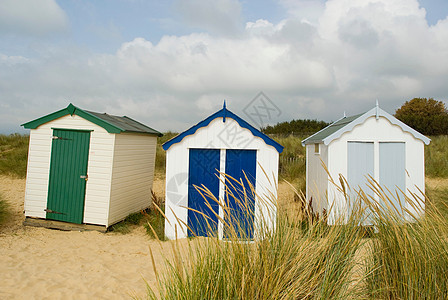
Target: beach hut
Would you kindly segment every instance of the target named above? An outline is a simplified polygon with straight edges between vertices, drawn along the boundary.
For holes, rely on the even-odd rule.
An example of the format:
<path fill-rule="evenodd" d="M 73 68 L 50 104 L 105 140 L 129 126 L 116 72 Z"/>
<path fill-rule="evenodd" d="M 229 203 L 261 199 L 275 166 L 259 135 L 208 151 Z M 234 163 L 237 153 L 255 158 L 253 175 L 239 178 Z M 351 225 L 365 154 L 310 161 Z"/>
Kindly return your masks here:
<path fill-rule="evenodd" d="M 76 224 L 93 224 L 105 228 L 122 220 L 130 214 L 146 208 L 151 204 L 151 191 L 153 180 L 157 138 L 161 133 L 126 116 L 121 117 L 84 110 L 70 104 L 65 108 L 21 125 L 30 130 L 30 136 L 24 208 L 26 220 L 30 225 L 43 223 L 31 218 L 61 221 Z M 44 222 L 44 226 L 61 222 Z"/>
<path fill-rule="evenodd" d="M 251 239 L 257 237 L 261 229 L 272 229 L 275 224 L 278 175 L 278 159 L 283 147 L 273 140 L 227 109 L 224 102 L 223 108 L 164 144 L 163 148 L 166 152 L 166 171 L 165 236 L 170 239 L 192 236 L 202 236 L 217 235 L 221 238 L 229 237 L 226 227 L 217 220 L 222 219 L 229 224 L 234 221 L 239 223 L 234 225 L 239 236 Z M 207 188 L 214 198 L 226 205 L 220 205 L 208 197 L 204 192 L 200 193 L 200 187 Z M 231 180 L 234 186 L 230 186 L 223 173 L 241 182 L 240 186 Z M 223 207 L 229 208 L 225 213 Z"/>
<path fill-rule="evenodd" d="M 337 220 L 349 216 L 350 206 L 354 203 L 360 188 L 367 194 L 379 200 L 368 186 L 369 176 L 382 186 L 401 214 L 404 207 L 413 213 L 417 213 L 412 205 L 406 202 L 402 191 L 412 199 L 412 193 L 422 196 L 420 191 L 425 192 L 424 144 L 428 145 L 430 140 L 377 106 L 364 113 L 348 117 L 345 116 L 325 128 L 302 141 L 302 145 L 306 146 L 306 199 L 311 202 L 314 212 L 323 213 L 328 212 L 328 223 L 332 224 Z M 339 185 L 340 174 L 346 179 L 350 189 L 347 202 L 343 191 L 336 189 L 335 184 L 331 183 L 330 177 Z M 364 225 L 371 225 L 371 218 L 365 217 Z"/>

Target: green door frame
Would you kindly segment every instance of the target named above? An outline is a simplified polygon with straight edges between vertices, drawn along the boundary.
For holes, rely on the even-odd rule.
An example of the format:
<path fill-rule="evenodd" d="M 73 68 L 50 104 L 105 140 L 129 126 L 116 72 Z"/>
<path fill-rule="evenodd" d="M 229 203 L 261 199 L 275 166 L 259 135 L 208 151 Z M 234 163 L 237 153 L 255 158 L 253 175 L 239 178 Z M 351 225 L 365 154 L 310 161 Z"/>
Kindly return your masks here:
<path fill-rule="evenodd" d="M 53 131 L 49 179 L 46 218 L 49 219 L 81 224 L 83 222 L 85 195 L 90 139 L 90 131 L 59 129 L 54 128 Z"/>

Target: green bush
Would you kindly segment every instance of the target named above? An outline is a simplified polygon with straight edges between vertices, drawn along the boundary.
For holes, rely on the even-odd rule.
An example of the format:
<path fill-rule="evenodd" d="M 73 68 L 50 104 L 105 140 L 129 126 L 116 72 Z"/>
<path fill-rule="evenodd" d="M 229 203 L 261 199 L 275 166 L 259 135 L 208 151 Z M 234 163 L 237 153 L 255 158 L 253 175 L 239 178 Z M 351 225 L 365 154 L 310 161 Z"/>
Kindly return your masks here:
<path fill-rule="evenodd" d="M 448 113 L 444 103 L 441 101 L 434 100 L 433 98 L 415 98 L 406 102 L 395 112 L 395 117 L 419 132 L 425 135 L 435 135 L 448 134 Z"/>
<path fill-rule="evenodd" d="M 291 134 L 296 135 L 310 135 L 320 130 L 329 125 L 330 124 L 323 121 L 305 119 L 300 119 L 284 122 L 278 123 L 273 126 L 268 126 L 261 131 L 267 134 L 274 134 L 287 135 Z"/>

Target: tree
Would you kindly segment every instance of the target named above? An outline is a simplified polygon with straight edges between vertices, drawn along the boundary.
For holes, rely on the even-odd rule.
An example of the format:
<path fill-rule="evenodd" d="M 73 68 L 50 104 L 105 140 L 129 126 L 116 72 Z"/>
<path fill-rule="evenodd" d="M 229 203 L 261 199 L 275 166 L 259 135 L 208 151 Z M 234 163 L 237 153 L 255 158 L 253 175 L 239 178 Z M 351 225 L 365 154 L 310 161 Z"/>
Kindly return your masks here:
<path fill-rule="evenodd" d="M 448 112 L 445 104 L 441 101 L 434 100 L 433 98 L 416 98 L 405 102 L 400 108 L 396 110 L 395 117 L 414 129 L 425 135 L 435 135 L 448 134 Z"/>

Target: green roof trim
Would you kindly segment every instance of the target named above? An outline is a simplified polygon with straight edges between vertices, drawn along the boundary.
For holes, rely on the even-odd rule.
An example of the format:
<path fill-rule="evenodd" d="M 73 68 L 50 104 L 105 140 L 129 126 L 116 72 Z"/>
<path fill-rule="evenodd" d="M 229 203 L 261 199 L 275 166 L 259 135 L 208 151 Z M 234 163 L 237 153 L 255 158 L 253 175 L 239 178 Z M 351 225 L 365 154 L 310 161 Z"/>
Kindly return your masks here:
<path fill-rule="evenodd" d="M 58 111 L 23 124 L 24 128 L 29 129 L 35 129 L 41 125 L 67 115 L 77 115 L 103 128 L 110 133 L 118 133 L 127 132 L 151 134 L 159 136 L 163 136 L 161 133 L 137 121 L 125 116 L 122 117 L 110 115 L 105 113 L 98 113 L 85 110 L 79 108 L 70 103 L 67 107 Z"/>

